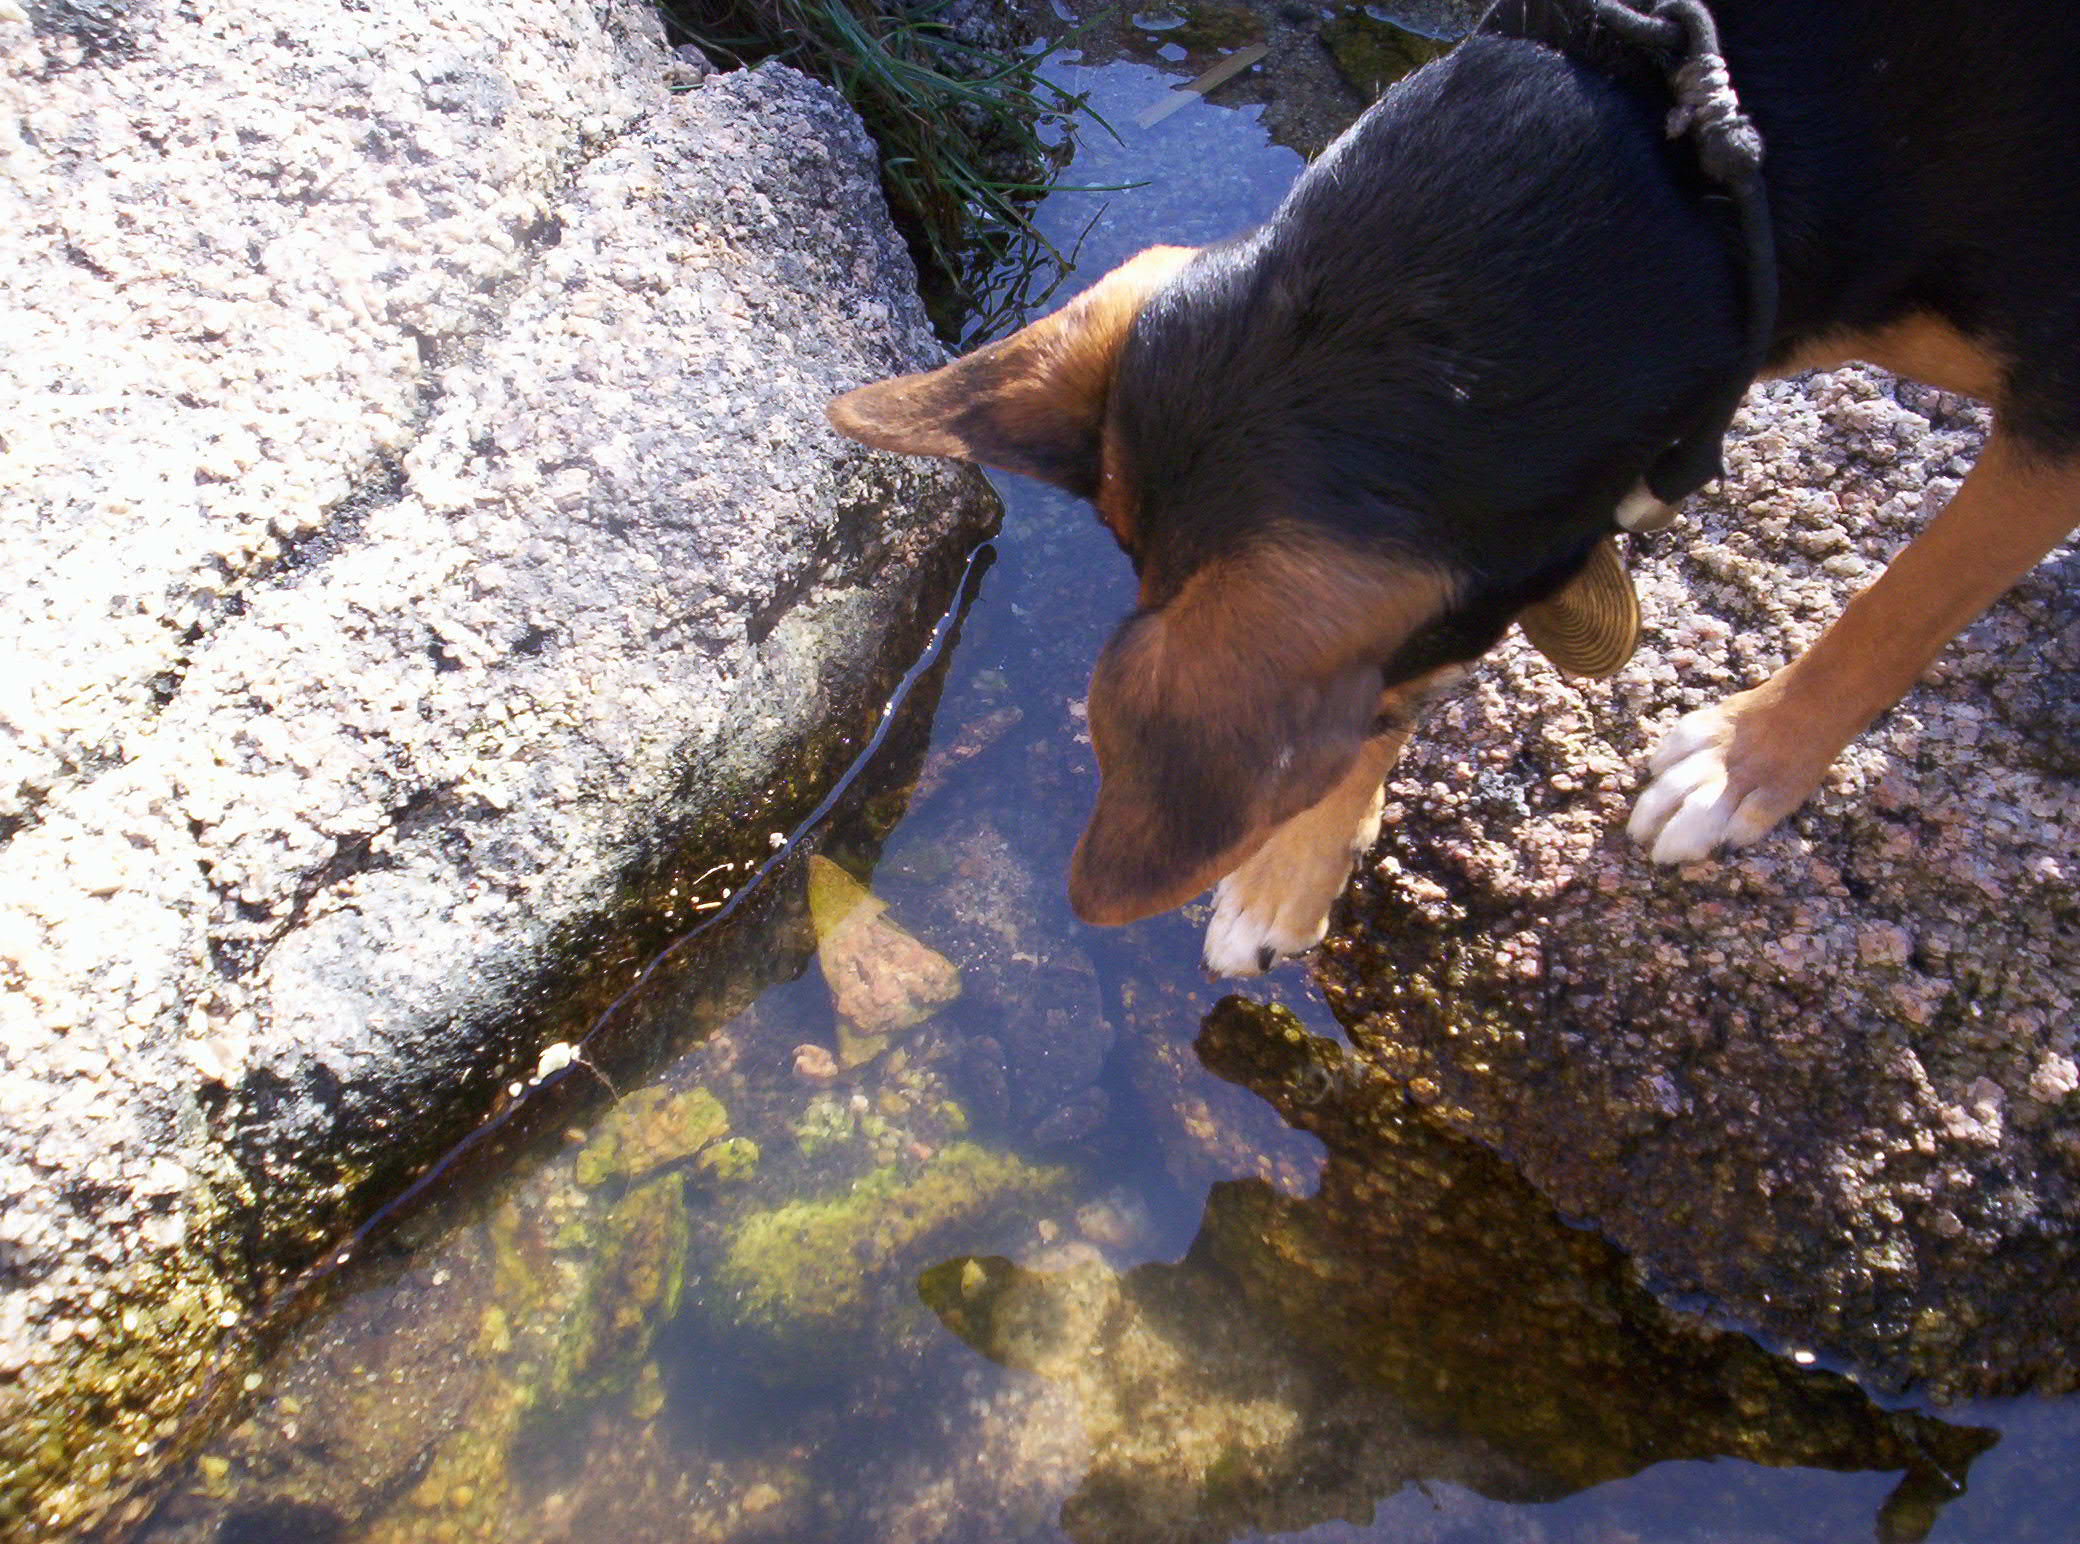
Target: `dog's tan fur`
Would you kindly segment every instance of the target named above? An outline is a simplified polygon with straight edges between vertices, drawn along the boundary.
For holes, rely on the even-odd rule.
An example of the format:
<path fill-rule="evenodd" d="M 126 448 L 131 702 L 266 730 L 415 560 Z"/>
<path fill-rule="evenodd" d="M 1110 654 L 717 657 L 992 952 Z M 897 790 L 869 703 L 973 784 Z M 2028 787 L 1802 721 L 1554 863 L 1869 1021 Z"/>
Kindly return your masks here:
<path fill-rule="evenodd" d="M 1317 944 L 1326 932 L 1329 914 L 1355 866 L 1378 836 L 1383 808 L 1383 784 L 1406 747 L 1426 697 L 1465 673 L 1458 667 L 1449 667 L 1387 691 L 1376 703 L 1376 732 L 1364 741 L 1345 773 L 1322 799 L 1269 832 L 1251 857 L 1220 878 L 1206 944 L 1206 964 L 1219 975 L 1251 975 Z"/>
<path fill-rule="evenodd" d="M 1834 335 L 1804 350 L 1772 374 L 1781 377 L 1858 361 L 1873 364 L 1900 376 L 1997 405 L 2008 370 L 2005 361 L 1932 314 L 1921 313 L 1886 327 L 1866 332 Z"/>
<path fill-rule="evenodd" d="M 1102 417 L 1115 363 L 1128 329 L 1147 298 L 1189 260 L 1195 249 L 1161 246 L 1149 248 L 1115 269 L 1059 311 L 944 367 L 863 386 L 834 400 L 825 410 L 833 425 L 848 436 L 881 449 L 975 461 L 1063 485 L 1087 497 L 1097 494 L 1096 484 L 1071 470 L 1098 462 Z"/>

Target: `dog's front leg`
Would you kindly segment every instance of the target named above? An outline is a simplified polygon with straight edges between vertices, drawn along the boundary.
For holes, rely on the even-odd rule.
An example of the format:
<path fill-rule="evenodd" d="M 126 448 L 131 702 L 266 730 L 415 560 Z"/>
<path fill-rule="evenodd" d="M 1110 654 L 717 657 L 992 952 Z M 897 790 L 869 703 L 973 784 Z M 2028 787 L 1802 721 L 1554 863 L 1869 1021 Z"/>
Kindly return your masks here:
<path fill-rule="evenodd" d="M 2048 457 L 2018 447 L 1998 427 L 1957 495 L 1807 652 L 1761 685 L 1680 719 L 1653 755 L 1653 780 L 1639 799 L 1628 828 L 1658 862 L 1675 863 L 1704 858 L 1722 843 L 1738 847 L 1754 841 L 1811 795 L 1842 748 L 1911 687 L 1947 642 L 2066 537 L 2080 521 L 2080 456 Z"/>
<path fill-rule="evenodd" d="M 1207 970 L 1219 976 L 1249 976 L 1265 972 L 1281 960 L 1306 952 L 1325 937 L 1330 910 L 1358 861 L 1378 837 L 1383 805 L 1383 784 L 1407 742 L 1411 727 L 1406 721 L 1365 741 L 1351 769 L 1322 800 L 1277 827 L 1253 856 L 1219 882 L 1202 957 Z"/>

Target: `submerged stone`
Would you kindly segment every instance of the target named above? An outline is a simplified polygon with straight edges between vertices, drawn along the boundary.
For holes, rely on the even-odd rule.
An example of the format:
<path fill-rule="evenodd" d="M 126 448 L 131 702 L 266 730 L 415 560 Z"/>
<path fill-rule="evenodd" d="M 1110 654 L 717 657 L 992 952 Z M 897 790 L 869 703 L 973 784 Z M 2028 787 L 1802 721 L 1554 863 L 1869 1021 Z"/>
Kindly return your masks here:
<path fill-rule="evenodd" d="M 603 1221 L 597 1255 L 587 1285 L 561 1340 L 549 1391 L 552 1399 L 588 1399 L 633 1386 L 658 1331 L 677 1309 L 683 1283 L 690 1228 L 683 1175 L 671 1174 L 632 1191 L 609 1209 Z"/>
<path fill-rule="evenodd" d="M 958 1141 L 943 1148 L 920 1168 L 886 1167 L 870 1172 L 842 1194 L 788 1203 L 746 1216 L 734 1228 L 710 1298 L 742 1327 L 755 1330 L 791 1348 L 805 1351 L 862 1328 L 875 1283 L 884 1271 L 908 1264 L 913 1251 L 942 1229 L 1037 1200 L 1059 1189 L 1068 1176 L 1063 1169 L 1031 1165 L 1013 1155 Z"/>
<path fill-rule="evenodd" d="M 681 1091 L 654 1086 L 627 1095 L 604 1118 L 576 1159 L 575 1178 L 580 1187 L 592 1188 L 613 1180 L 633 1180 L 664 1166 L 691 1157 L 730 1132 L 729 1113 L 704 1086 Z"/>
<path fill-rule="evenodd" d="M 748 1138 L 732 1137 L 705 1149 L 696 1161 L 696 1170 L 717 1181 L 732 1181 L 748 1177 L 755 1170 L 761 1155 L 759 1145 Z"/>
<path fill-rule="evenodd" d="M 951 962 L 883 915 L 887 905 L 839 866 L 819 855 L 808 860 L 810 910 L 818 941 L 818 957 L 839 1018 L 839 1060 L 848 1069 L 862 1064 L 884 1049 L 888 1035 L 921 1022 L 961 993 L 960 973 Z"/>

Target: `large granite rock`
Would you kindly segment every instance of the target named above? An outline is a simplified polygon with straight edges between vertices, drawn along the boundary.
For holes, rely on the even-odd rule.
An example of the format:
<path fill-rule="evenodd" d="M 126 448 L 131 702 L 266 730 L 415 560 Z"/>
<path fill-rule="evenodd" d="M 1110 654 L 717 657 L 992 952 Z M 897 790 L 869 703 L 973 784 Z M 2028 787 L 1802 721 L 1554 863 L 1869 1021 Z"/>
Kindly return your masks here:
<path fill-rule="evenodd" d="M 1365 1055 L 1446 1121 L 1506 1155 L 1565 1212 L 1604 1230 L 1673 1289 L 1705 1292 L 1750 1324 L 1852 1361 L 1880 1378 L 1955 1393 L 2073 1387 L 2080 1151 L 2074 837 L 2080 818 L 2080 556 L 2057 553 L 1955 643 L 1915 691 L 1851 750 L 1817 800 L 1754 849 L 1668 873 L 1649 864 L 1622 831 L 1649 747 L 1677 715 L 1760 679 L 1810 640 L 1963 477 L 1986 426 L 1982 410 L 1941 394 L 1851 369 L 1758 389 L 1730 447 L 1730 472 L 1636 568 L 1648 625 L 1640 656 L 1608 684 L 1574 685 L 1515 642 L 1430 718 L 1389 787 L 1389 831 L 1320 966 L 1331 1001 Z"/>
<path fill-rule="evenodd" d="M 323 11 L 282 0 L 188 6 L 0 0 L 0 599 L 10 619 L 0 699 L 0 1533 L 58 1533 L 159 1453 L 213 1346 L 274 1268 L 291 1268 L 479 1115 L 580 994 L 603 929 L 665 931 L 728 878 L 670 902 L 673 878 L 755 855 L 844 759 L 944 600 L 960 550 L 995 510 L 972 476 L 858 453 L 823 428 L 820 403 L 843 386 L 938 359 L 878 192 L 871 146 L 835 96 L 781 67 L 709 78 L 665 49 L 651 11 L 623 0 L 388 0 Z"/>

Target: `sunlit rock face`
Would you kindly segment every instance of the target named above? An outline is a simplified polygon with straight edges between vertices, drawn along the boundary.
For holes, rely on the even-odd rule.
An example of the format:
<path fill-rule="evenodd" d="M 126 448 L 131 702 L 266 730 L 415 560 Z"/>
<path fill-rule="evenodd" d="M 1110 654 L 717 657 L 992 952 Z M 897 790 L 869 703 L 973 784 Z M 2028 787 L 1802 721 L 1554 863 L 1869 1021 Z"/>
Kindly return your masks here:
<path fill-rule="evenodd" d="M 781 67 L 713 76 L 667 49 L 648 5 L 442 0 L 390 6 L 0 4 L 0 601 L 9 619 L 0 695 L 0 1490 L 0 1529 L 69 1527 L 116 1476 L 149 1459 L 200 1358 L 259 1283 L 219 1274 L 227 1235 L 293 1264 L 536 1064 L 538 1021 L 583 970 L 608 912 L 626 948 L 684 922 L 727 881 L 690 894 L 667 871 L 675 851 L 746 861 L 841 767 L 944 602 L 960 553 L 995 513 L 971 476 L 866 454 L 823 428 L 821 403 L 854 383 L 937 361 L 907 256 L 887 221 L 866 136 L 835 96 Z"/>
<path fill-rule="evenodd" d="M 1363 1055 L 1446 1122 L 1508 1156 L 1565 1211 L 1605 1230 L 1673 1288 L 1706 1291 L 1737 1316 L 1787 1336 L 1812 1336 L 1880 1378 L 1960 1393 L 2073 1388 L 2073 1225 L 2080 1188 L 2073 833 L 2080 828 L 2080 558 L 2057 552 L 1949 647 L 1913 692 L 1851 747 L 1815 800 L 1751 849 L 1672 871 L 1650 865 L 1623 829 L 1656 737 L 1680 715 L 1759 681 L 1806 646 L 1957 488 L 1981 443 L 1987 415 L 1964 400 L 1855 368 L 1756 388 L 1728 446 L 1728 477 L 1685 505 L 1679 523 L 1632 559 L 1646 619 L 1640 654 L 1608 683 L 1566 681 L 1513 638 L 1457 697 L 1434 710 L 1388 788 L 1388 827 L 1320 960 L 1321 981 Z"/>

